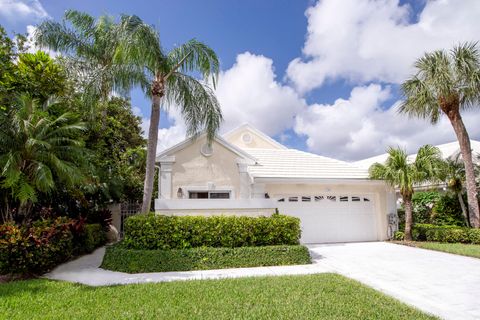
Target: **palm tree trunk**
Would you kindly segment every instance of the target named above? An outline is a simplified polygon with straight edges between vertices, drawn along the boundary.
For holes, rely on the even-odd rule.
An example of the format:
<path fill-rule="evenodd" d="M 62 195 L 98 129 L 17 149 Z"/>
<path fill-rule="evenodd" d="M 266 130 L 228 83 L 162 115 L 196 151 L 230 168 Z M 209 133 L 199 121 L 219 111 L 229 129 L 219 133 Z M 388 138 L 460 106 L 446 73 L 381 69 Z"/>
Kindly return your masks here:
<path fill-rule="evenodd" d="M 456 192 L 457 194 L 458 199 L 461 207 L 463 218 L 464 216 L 465 222 L 467 227 L 470 227 L 470 223 L 467 210 L 463 199 L 462 192 Z"/>
<path fill-rule="evenodd" d="M 475 179 L 474 167 L 472 159 L 472 154 L 470 140 L 468 134 L 461 117 L 460 112 L 452 112 L 452 114 L 447 114 L 456 134 L 460 147 L 461 152 L 465 167 L 468 210 L 470 217 L 470 223 L 472 227 L 479 228 L 480 226 L 480 213 L 477 195 L 477 191 Z"/>
<path fill-rule="evenodd" d="M 408 241 L 412 241 L 412 233 L 413 215 L 412 211 L 413 211 L 412 199 L 412 195 L 402 195 L 403 199 L 405 208 L 405 240 Z"/>
<path fill-rule="evenodd" d="M 152 195 L 153 191 L 153 187 L 155 176 L 155 164 L 156 152 L 158 136 L 158 129 L 160 118 L 160 106 L 161 94 L 152 94 L 152 106 L 147 147 L 146 173 L 145 174 L 142 208 L 141 212 L 146 213 L 150 212 Z"/>

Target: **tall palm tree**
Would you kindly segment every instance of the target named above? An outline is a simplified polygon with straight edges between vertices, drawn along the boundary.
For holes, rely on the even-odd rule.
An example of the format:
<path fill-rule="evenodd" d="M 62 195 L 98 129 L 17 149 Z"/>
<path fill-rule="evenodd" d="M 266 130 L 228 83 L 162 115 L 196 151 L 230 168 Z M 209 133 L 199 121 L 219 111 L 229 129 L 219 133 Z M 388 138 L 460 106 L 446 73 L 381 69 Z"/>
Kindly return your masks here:
<path fill-rule="evenodd" d="M 62 58 L 66 71 L 70 73 L 70 78 L 75 79 L 82 89 L 89 105 L 97 107 L 96 102 L 100 100 L 100 106 L 105 111 L 107 101 L 112 93 L 127 93 L 133 86 L 144 83 L 145 78 L 141 69 L 136 66 L 117 59 L 119 53 L 122 36 L 119 24 L 115 22 L 113 18 L 105 15 L 96 19 L 88 14 L 73 10 L 67 10 L 61 23 L 51 20 L 46 20 L 39 25 L 35 32 L 35 41 L 39 45 L 62 53 L 66 56 Z"/>
<path fill-rule="evenodd" d="M 465 167 L 466 186 L 471 225 L 478 228 L 480 224 L 480 216 L 471 147 L 469 136 L 461 116 L 461 111 L 470 108 L 479 106 L 480 100 L 480 55 L 476 43 L 465 43 L 454 48 L 449 52 L 439 50 L 426 54 L 415 62 L 416 75 L 402 83 L 402 90 L 405 98 L 400 107 L 400 112 L 405 113 L 410 116 L 428 119 L 433 123 L 437 123 L 443 113 L 447 116 L 452 125 L 458 140 Z"/>
<path fill-rule="evenodd" d="M 462 214 L 465 220 L 466 225 L 470 226 L 469 214 L 466 207 L 463 197 L 464 186 L 465 176 L 465 166 L 461 158 L 461 154 L 459 153 L 445 160 L 444 161 L 441 175 L 441 179 L 446 182 L 447 188 L 453 192 L 457 197 L 462 210 Z"/>
<path fill-rule="evenodd" d="M 85 153 L 84 143 L 80 138 L 85 129 L 85 125 L 77 120 L 73 114 L 67 112 L 58 116 L 48 115 L 49 108 L 56 108 L 54 102 L 44 106 L 40 105 L 37 100 L 33 100 L 25 95 L 18 99 L 17 106 L 10 109 L 8 113 L 0 115 L 0 140 L 2 144 L 0 148 L 0 188 L 9 189 L 14 199 L 19 202 L 18 213 L 27 217 L 33 203 L 37 201 L 39 193 L 48 193 L 56 189 L 56 182 L 62 182 L 63 185 L 72 186 L 82 181 L 84 177 L 81 168 Z"/>
<path fill-rule="evenodd" d="M 399 148 L 394 148 L 390 147 L 387 152 L 389 156 L 384 164 L 376 163 L 372 165 L 369 169 L 370 178 L 380 180 L 384 180 L 393 187 L 398 188 L 402 197 L 405 208 L 405 240 L 412 241 L 412 236 L 411 232 L 413 220 L 412 210 L 413 208 L 412 201 L 412 197 L 414 193 L 414 187 L 430 181 L 436 181 L 439 172 L 441 161 L 441 153 L 439 149 L 430 145 L 426 145 L 421 147 L 418 151 L 416 158 L 413 162 L 409 162 L 406 151 Z"/>
<path fill-rule="evenodd" d="M 122 23 L 123 29 L 128 36 L 121 51 L 127 61 L 134 61 L 141 66 L 150 82 L 150 86 L 148 92 L 152 101 L 150 123 L 148 137 L 146 171 L 142 209 L 143 213 L 150 211 L 155 171 L 155 162 L 160 114 L 160 108 L 176 107 L 180 109 L 187 126 L 187 134 L 192 137 L 204 129 L 207 133 L 208 142 L 212 141 L 220 125 L 222 118 L 220 106 L 211 87 L 207 84 L 210 80 L 214 88 L 218 76 L 219 64 L 216 54 L 210 47 L 194 39 L 176 47 L 169 52 L 165 52 L 161 46 L 159 34 L 154 27 L 145 23 L 138 16 L 122 16 Z M 194 76 L 199 74 L 204 80 L 199 80 Z"/>

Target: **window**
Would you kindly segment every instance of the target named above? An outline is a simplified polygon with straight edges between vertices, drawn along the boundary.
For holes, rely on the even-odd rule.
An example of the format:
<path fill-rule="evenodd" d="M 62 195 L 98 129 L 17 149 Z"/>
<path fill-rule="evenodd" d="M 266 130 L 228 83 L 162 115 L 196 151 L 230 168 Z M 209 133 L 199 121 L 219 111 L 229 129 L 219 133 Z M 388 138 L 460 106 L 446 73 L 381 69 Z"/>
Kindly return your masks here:
<path fill-rule="evenodd" d="M 309 196 L 302 196 L 302 202 L 310 202 L 311 201 L 311 197 Z"/>
<path fill-rule="evenodd" d="M 327 199 L 333 202 L 336 202 L 336 196 L 327 196 Z"/>
<path fill-rule="evenodd" d="M 340 202 L 348 202 L 348 196 L 340 196 L 339 198 Z"/>
<path fill-rule="evenodd" d="M 363 199 L 364 202 L 370 202 L 370 199 L 365 197 Z"/>
<path fill-rule="evenodd" d="M 354 202 L 359 202 L 360 201 L 360 197 L 356 196 L 352 196 L 351 201 Z"/>
<path fill-rule="evenodd" d="M 289 202 L 298 202 L 298 197 L 294 196 L 296 197 L 291 197 L 287 198 L 289 199 Z"/>
<path fill-rule="evenodd" d="M 324 200 L 324 196 L 315 196 L 314 199 L 317 203 L 318 202 Z"/>
<path fill-rule="evenodd" d="M 285 202 L 285 198 L 281 198 L 277 200 L 279 201 L 277 202 Z"/>
<path fill-rule="evenodd" d="M 230 192 L 228 191 L 189 191 L 189 199 L 229 199 L 230 197 Z"/>

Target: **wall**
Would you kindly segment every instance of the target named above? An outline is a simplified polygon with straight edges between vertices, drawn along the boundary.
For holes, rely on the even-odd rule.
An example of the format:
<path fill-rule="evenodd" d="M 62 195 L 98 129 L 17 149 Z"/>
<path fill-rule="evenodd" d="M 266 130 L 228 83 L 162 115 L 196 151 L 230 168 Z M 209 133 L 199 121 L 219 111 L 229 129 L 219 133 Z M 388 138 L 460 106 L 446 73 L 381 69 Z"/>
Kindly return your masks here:
<path fill-rule="evenodd" d="M 212 156 L 206 157 L 200 153 L 202 145 L 206 143 L 206 138 L 204 137 L 198 139 L 192 144 L 174 154 L 175 158 L 175 162 L 172 167 L 172 199 L 176 199 L 178 187 L 193 186 L 206 187 L 210 182 L 215 185 L 218 191 L 220 186 L 231 186 L 234 190 L 234 197 L 238 199 L 240 187 L 240 176 L 237 164 L 238 155 L 216 142 L 212 142 L 213 152 Z M 188 197 L 187 193 L 184 197 Z"/>
<path fill-rule="evenodd" d="M 156 210 L 154 213 L 164 215 L 177 215 L 182 216 L 189 215 L 200 216 L 223 215 L 229 215 L 252 216 L 269 216 L 275 212 L 275 209 L 268 208 L 264 209 L 206 209 L 184 210 Z"/>
<path fill-rule="evenodd" d="M 244 130 L 240 130 L 229 135 L 226 140 L 232 144 L 240 148 L 254 148 L 275 149 L 279 149 L 279 147 L 271 142 L 252 131 L 245 128 Z M 242 135 L 245 133 L 249 133 L 253 139 L 250 143 L 246 144 L 242 139 Z"/>

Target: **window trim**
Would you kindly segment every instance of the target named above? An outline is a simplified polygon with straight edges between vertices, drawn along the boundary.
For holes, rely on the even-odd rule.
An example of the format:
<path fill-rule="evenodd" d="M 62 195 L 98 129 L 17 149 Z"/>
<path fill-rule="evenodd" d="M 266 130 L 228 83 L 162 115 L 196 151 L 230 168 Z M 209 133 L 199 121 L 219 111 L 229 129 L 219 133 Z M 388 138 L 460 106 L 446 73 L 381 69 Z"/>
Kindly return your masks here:
<path fill-rule="evenodd" d="M 216 186 L 211 183 L 209 185 L 205 186 L 174 186 L 182 189 L 184 193 L 182 198 L 177 198 L 175 199 L 194 200 L 232 200 L 236 198 L 235 190 L 233 186 Z M 216 198 L 212 199 L 211 198 L 195 199 L 190 199 L 190 192 L 210 192 L 229 193 L 229 199 Z"/>

